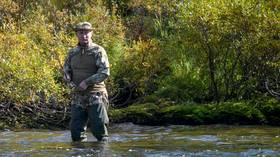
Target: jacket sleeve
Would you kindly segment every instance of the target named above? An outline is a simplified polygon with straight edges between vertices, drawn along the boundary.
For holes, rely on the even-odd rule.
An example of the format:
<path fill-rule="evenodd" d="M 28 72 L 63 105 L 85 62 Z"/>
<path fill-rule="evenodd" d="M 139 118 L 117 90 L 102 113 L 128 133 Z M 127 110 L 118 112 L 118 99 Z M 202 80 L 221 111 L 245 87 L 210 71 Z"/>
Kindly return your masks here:
<path fill-rule="evenodd" d="M 109 68 L 109 64 L 108 57 L 105 50 L 104 50 L 101 46 L 96 54 L 95 59 L 96 57 L 96 65 L 98 69 L 96 74 L 93 75 L 87 78 L 85 81 L 87 85 L 90 85 L 102 82 L 106 80 L 110 74 Z"/>
<path fill-rule="evenodd" d="M 68 52 L 67 58 L 66 56 L 65 61 L 63 66 L 63 70 L 64 74 L 66 74 L 71 77 L 69 78 L 72 78 L 72 70 L 70 62 L 71 50 Z"/>

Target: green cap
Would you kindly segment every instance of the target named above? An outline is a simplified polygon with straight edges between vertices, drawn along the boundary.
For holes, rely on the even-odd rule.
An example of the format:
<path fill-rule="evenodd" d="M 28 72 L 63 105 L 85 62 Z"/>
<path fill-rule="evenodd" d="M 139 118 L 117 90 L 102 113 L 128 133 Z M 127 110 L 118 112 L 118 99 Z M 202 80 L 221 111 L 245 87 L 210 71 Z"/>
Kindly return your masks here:
<path fill-rule="evenodd" d="M 75 31 L 84 30 L 93 30 L 92 25 L 88 22 L 81 22 L 77 24 L 75 28 Z"/>

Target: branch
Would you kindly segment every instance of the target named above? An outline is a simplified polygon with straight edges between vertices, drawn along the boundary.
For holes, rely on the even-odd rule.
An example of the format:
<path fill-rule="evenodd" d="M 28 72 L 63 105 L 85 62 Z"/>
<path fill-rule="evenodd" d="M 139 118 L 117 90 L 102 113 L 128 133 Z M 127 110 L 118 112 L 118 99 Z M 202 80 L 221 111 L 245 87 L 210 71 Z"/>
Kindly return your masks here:
<path fill-rule="evenodd" d="M 279 101 L 280 101 L 280 93 L 276 92 L 273 90 L 269 88 L 269 80 L 267 79 L 265 83 L 266 90 L 274 97 Z"/>

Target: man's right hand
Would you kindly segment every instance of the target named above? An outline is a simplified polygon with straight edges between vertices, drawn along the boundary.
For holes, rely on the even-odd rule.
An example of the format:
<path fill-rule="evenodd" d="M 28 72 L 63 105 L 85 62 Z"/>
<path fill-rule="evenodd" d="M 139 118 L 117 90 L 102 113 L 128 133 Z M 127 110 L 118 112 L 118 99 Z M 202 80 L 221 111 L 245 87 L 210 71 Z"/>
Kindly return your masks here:
<path fill-rule="evenodd" d="M 70 82 L 71 80 L 71 78 L 69 74 L 65 73 L 63 78 L 66 82 Z"/>
<path fill-rule="evenodd" d="M 67 85 L 72 89 L 76 88 L 76 86 L 71 80 L 71 78 L 69 74 L 65 73 L 64 74 L 63 79 L 65 80 Z"/>

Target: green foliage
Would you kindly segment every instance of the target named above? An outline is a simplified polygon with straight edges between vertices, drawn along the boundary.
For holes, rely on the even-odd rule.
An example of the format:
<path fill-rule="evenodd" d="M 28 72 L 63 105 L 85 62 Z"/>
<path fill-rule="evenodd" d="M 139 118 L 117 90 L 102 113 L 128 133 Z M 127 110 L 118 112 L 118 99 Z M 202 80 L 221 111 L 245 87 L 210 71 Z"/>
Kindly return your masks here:
<path fill-rule="evenodd" d="M 172 59 L 169 66 L 170 70 L 170 74 L 162 79 L 158 80 L 159 88 L 155 93 L 160 97 L 165 98 L 169 98 L 178 102 L 191 101 L 195 101 L 200 102 L 205 99 L 206 95 L 205 91 L 207 91 L 207 85 L 206 79 L 203 79 L 202 73 L 200 68 L 196 67 L 195 66 L 190 56 L 181 51 L 186 50 L 175 46 L 169 49 L 165 49 L 167 53 L 169 53 Z"/>
<path fill-rule="evenodd" d="M 211 111 L 216 115 L 212 118 L 215 118 L 215 121 L 217 121 L 225 123 L 237 123 L 241 124 L 254 123 L 252 124 L 259 123 L 264 123 L 266 119 L 262 112 L 253 106 L 252 104 L 244 102 L 236 102 L 238 103 L 232 102 L 224 102 L 226 103 L 221 103 L 217 105 L 213 105 Z"/>
<path fill-rule="evenodd" d="M 200 105 L 196 104 L 189 104 L 179 105 L 168 107 L 162 110 L 163 115 L 167 121 L 167 122 L 176 123 L 176 122 L 186 124 L 200 124 L 219 123 L 232 124 L 236 123 L 243 124 L 252 124 L 265 123 L 266 118 L 262 112 L 254 107 L 252 104 L 245 102 L 237 102 L 239 103 L 231 102 L 227 102 L 225 103 Z"/>
<path fill-rule="evenodd" d="M 222 0 L 216 1 L 212 1 L 191 1 L 187 3 L 179 3 L 179 10 L 174 19 L 170 19 L 168 27 L 164 28 L 160 27 L 162 32 L 172 28 L 172 34 L 167 34 L 163 49 L 167 49 L 168 54 L 172 54 L 171 71 L 170 75 L 161 83 L 159 93 L 164 97 L 169 95 L 176 100 L 180 99 L 184 101 L 186 99 L 199 101 L 206 100 L 250 99 L 262 94 L 264 87 L 264 82 L 267 77 L 273 76 L 279 67 L 279 52 L 280 48 L 279 39 L 279 20 L 276 19 L 280 11 L 276 11 L 277 3 L 251 0 L 247 1 L 237 1 Z"/>
<path fill-rule="evenodd" d="M 210 111 L 208 106 L 203 106 L 192 104 L 185 104 L 183 105 L 176 105 L 164 108 L 161 111 L 162 117 L 164 122 L 175 124 L 202 124 L 209 123 L 211 119 L 211 111 Z"/>
<path fill-rule="evenodd" d="M 11 3 L 7 0 L 0 3 L 12 9 L 3 8 L 2 12 L 4 13 L 3 25 L 0 28 L 0 36 L 2 43 L 0 46 L 0 80 L 1 84 L 0 89 L 0 101 L 9 101 L 22 104 L 32 102 L 45 101 L 46 103 L 49 99 L 54 98 L 59 102 L 66 103 L 68 89 L 63 85 L 61 70 L 64 59 L 69 48 L 75 46 L 77 42 L 75 36 L 73 29 L 73 25 L 82 20 L 86 20 L 92 23 L 95 29 L 93 39 L 97 43 L 103 46 L 107 51 L 110 60 L 113 77 L 116 66 L 124 49 L 124 29 L 120 20 L 115 16 L 108 16 L 105 7 L 98 5 L 94 7 L 84 7 L 90 5 L 84 2 L 80 2 L 83 9 L 79 8 L 60 8 L 67 6 L 69 1 L 63 1 L 60 5 L 58 1 L 52 1 L 52 3 L 44 2 L 32 2 L 28 5 L 22 2 L 15 2 Z M 18 17 L 16 13 L 21 13 L 22 16 Z M 23 7 L 27 7 L 26 11 Z M 113 87 L 115 83 L 111 83 Z M 74 16 L 78 14 L 80 16 Z"/>
<path fill-rule="evenodd" d="M 255 107 L 262 112 L 269 124 L 278 125 L 279 125 L 280 117 L 279 119 L 280 109 L 280 103 L 275 100 L 276 99 L 270 99 L 272 100 L 264 101 L 258 101 L 255 106 Z"/>
<path fill-rule="evenodd" d="M 48 58 L 44 57 L 44 50 L 36 45 L 36 43 L 29 39 L 27 35 L 22 34 L 11 35 L 7 36 L 3 35 L 2 39 L 3 43 L 1 47 L 1 60 L 1 86 L 0 88 L 2 101 L 8 100 L 22 103 L 27 101 L 29 102 L 38 100 L 38 95 L 41 91 L 47 95 L 45 96 L 50 96 L 52 91 L 61 91 L 62 87 L 57 84 L 56 83 L 53 77 L 54 74 L 52 65 Z M 11 47 L 11 45 L 17 45 L 17 47 Z"/>
<path fill-rule="evenodd" d="M 254 102 L 248 102 L 244 101 L 238 102 L 226 102 L 215 104 L 199 104 L 191 103 L 162 105 L 161 103 L 157 104 L 152 103 L 134 104 L 128 107 L 120 109 L 113 109 L 109 111 L 112 122 L 131 122 L 136 123 L 157 125 L 166 124 L 186 124 L 190 125 L 213 124 L 221 123 L 226 124 L 270 124 L 279 125 L 279 103 L 274 101 L 269 101 L 264 101 L 257 104 Z"/>
<path fill-rule="evenodd" d="M 157 40 L 151 40 L 147 41 L 138 41 L 130 48 L 125 52 L 118 66 L 117 71 L 116 81 L 123 87 L 130 87 L 136 96 L 146 95 L 154 91 L 155 85 L 156 84 L 155 79 L 167 70 L 166 61 L 168 60 L 161 49 Z"/>
<path fill-rule="evenodd" d="M 115 79 L 119 82 L 120 87 L 133 86 L 133 83 L 137 84 L 136 97 L 153 93 L 162 98 L 169 98 L 178 102 L 191 101 L 200 102 L 235 100 L 252 99 L 264 93 L 264 81 L 268 78 L 274 78 L 279 68 L 279 28 L 279 24 L 277 7 L 278 3 L 251 0 L 247 1 L 231 1 L 227 0 L 211 1 L 201 1 L 179 2 L 175 4 L 168 0 L 154 1 L 138 1 L 106 1 L 116 13 L 123 17 L 126 28 L 126 37 L 131 47 L 125 57 L 126 66 L 118 68 L 119 77 L 122 81 Z M 141 53 L 144 49 L 145 57 L 152 55 L 151 59 L 156 65 L 160 65 L 161 69 L 154 66 L 148 68 L 141 66 L 142 58 Z M 155 77 L 146 74 L 151 72 L 158 71 Z M 154 50 L 151 46 L 156 48 L 158 55 L 154 55 Z M 145 45 L 153 41 L 149 47 Z"/>
<path fill-rule="evenodd" d="M 143 104 L 135 104 L 123 109 L 115 109 L 109 112 L 109 116 L 112 117 L 113 122 L 133 122 L 139 124 L 144 124 L 142 123 L 148 124 L 152 124 L 156 121 L 157 117 L 155 117 L 155 114 L 158 112 L 159 108 L 159 107 L 152 103 L 147 103 Z"/>

